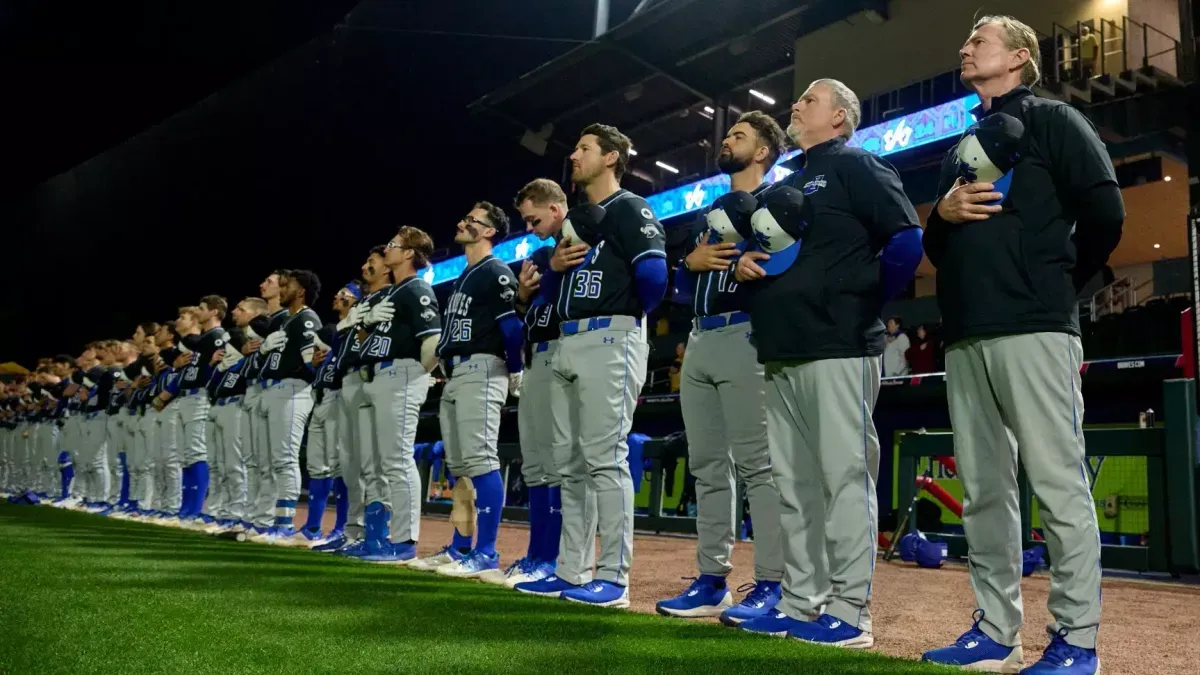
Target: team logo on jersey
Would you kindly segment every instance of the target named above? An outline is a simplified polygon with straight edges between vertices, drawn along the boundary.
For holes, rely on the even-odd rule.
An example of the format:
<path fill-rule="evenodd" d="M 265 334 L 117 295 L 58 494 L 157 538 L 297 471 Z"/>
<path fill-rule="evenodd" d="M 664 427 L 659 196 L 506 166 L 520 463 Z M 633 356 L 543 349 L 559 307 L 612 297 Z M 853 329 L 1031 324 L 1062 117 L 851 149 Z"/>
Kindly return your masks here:
<path fill-rule="evenodd" d="M 648 219 L 653 219 L 653 212 L 647 207 L 643 207 L 640 212 L 643 218 Z"/>
<path fill-rule="evenodd" d="M 823 188 L 827 187 L 827 183 L 824 178 L 824 174 L 818 175 L 812 180 L 804 184 L 802 192 L 806 195 L 810 195 Z"/>
<path fill-rule="evenodd" d="M 218 347 L 222 347 L 224 344 L 224 340 L 218 337 L 215 341 L 215 346 Z"/>
<path fill-rule="evenodd" d="M 657 227 L 652 223 L 647 223 L 640 229 L 647 239 L 652 239 L 660 235 Z"/>
<path fill-rule="evenodd" d="M 512 301 L 515 296 L 515 291 L 510 287 L 506 287 L 501 293 L 502 299 L 506 302 Z"/>
<path fill-rule="evenodd" d="M 431 302 L 431 298 L 428 296 L 420 296 L 419 303 L 423 306 L 428 306 Z"/>
<path fill-rule="evenodd" d="M 427 321 L 431 321 L 437 317 L 437 313 L 431 308 L 426 308 L 421 315 L 422 318 Z"/>
<path fill-rule="evenodd" d="M 304 327 L 310 329 L 314 328 L 315 325 L 313 321 L 307 320 L 304 323 Z"/>
<path fill-rule="evenodd" d="M 502 275 L 498 277 L 499 284 L 506 286 L 510 284 L 511 280 L 509 276 L 505 275 Z"/>

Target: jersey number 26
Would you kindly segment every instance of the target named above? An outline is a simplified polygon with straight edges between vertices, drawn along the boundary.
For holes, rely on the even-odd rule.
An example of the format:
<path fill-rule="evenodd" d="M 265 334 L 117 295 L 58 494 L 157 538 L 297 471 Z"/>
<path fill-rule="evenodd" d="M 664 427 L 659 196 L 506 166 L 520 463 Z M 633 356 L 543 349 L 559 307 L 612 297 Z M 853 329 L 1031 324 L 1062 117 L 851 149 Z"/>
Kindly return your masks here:
<path fill-rule="evenodd" d="M 453 318 L 450 323 L 450 340 L 456 342 L 469 342 L 472 337 L 472 320 L 468 318 Z"/>

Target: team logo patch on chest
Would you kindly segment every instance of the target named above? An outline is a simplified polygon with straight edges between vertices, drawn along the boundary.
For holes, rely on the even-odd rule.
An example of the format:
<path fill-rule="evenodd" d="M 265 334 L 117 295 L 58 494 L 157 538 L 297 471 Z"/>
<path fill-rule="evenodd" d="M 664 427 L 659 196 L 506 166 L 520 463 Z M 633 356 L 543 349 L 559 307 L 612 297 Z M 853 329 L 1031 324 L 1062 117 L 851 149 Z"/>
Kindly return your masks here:
<path fill-rule="evenodd" d="M 811 180 L 804 184 L 802 191 L 805 195 L 809 195 L 813 194 L 819 190 L 827 187 L 827 183 L 823 175 L 818 175 Z"/>

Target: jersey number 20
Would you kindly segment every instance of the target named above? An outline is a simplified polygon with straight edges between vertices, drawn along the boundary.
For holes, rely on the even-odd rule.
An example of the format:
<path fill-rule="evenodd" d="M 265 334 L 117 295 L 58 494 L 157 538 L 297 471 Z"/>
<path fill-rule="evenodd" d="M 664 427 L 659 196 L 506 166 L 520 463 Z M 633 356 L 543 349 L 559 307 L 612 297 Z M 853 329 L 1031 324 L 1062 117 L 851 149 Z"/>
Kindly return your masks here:
<path fill-rule="evenodd" d="M 583 298 L 590 298 L 594 299 L 600 296 L 603 272 L 595 270 L 581 270 L 576 273 L 573 294 L 574 297 Z"/>
<path fill-rule="evenodd" d="M 387 337 L 381 337 L 377 336 L 372 339 L 367 351 L 367 355 L 381 357 L 390 354 L 390 348 L 391 338 Z"/>

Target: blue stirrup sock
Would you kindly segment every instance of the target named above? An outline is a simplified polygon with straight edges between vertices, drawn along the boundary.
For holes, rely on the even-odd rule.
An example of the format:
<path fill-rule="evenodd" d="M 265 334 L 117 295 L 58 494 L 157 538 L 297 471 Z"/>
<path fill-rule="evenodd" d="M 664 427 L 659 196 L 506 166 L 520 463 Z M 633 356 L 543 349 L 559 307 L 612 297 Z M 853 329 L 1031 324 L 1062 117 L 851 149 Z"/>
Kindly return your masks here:
<path fill-rule="evenodd" d="M 530 525 L 529 540 L 526 557 L 532 560 L 540 560 L 544 541 L 545 529 L 549 507 L 549 488 L 545 486 L 532 486 L 528 488 L 529 504 L 529 521 Z"/>
<path fill-rule="evenodd" d="M 562 507 L 561 488 L 557 486 L 548 486 L 548 490 L 546 523 L 543 532 L 542 546 L 538 559 L 543 562 L 555 562 L 559 556 L 563 518 L 562 513 Z"/>
<path fill-rule="evenodd" d="M 194 465 L 182 467 L 182 480 L 181 501 L 178 516 L 181 520 L 189 518 L 194 514 L 192 513 L 194 474 Z"/>
<path fill-rule="evenodd" d="M 327 506 L 330 493 L 333 487 L 334 478 L 314 478 L 310 479 L 308 501 L 308 513 L 304 529 L 310 532 L 317 532 L 321 531 L 323 516 Z"/>
<path fill-rule="evenodd" d="M 490 556 L 496 554 L 495 547 L 504 499 L 504 489 L 503 480 L 499 471 L 495 470 L 472 479 L 476 493 L 477 527 L 476 551 Z"/>
<path fill-rule="evenodd" d="M 334 530 L 339 532 L 344 531 L 348 518 L 348 511 L 349 505 L 346 485 L 343 477 L 338 477 L 333 480 L 333 486 L 332 490 L 336 503 L 336 519 Z"/>
<path fill-rule="evenodd" d="M 210 483 L 210 477 L 209 466 L 206 461 L 201 461 L 193 465 L 193 490 L 192 509 L 191 516 L 196 517 L 203 513 L 208 490 Z"/>

